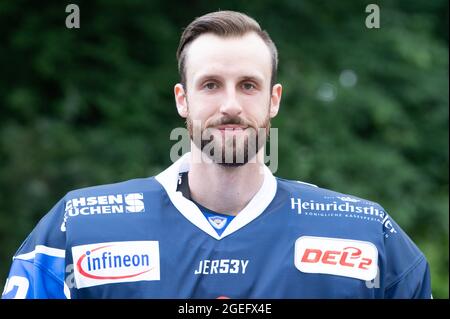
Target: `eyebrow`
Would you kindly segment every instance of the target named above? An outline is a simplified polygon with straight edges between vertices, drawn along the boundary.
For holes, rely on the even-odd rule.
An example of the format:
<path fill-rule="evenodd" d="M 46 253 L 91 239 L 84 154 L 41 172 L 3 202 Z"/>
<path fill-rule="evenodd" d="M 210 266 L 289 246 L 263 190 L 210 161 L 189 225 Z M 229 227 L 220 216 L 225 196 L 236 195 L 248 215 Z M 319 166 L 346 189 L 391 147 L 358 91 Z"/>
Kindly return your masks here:
<path fill-rule="evenodd" d="M 194 82 L 199 83 L 201 83 L 209 79 L 214 79 L 223 80 L 223 76 L 216 74 L 210 73 L 212 74 L 207 73 L 207 74 L 202 75 Z M 245 76 L 241 76 L 238 78 L 240 82 L 243 81 L 251 81 L 259 83 L 263 83 L 263 78 L 257 75 L 243 75 Z"/>

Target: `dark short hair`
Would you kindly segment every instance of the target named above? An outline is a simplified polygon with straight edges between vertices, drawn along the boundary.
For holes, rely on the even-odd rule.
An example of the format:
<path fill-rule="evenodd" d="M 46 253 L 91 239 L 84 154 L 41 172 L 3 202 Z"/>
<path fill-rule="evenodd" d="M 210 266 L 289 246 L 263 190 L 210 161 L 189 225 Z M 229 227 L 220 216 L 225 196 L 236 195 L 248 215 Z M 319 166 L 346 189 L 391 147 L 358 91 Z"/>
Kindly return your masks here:
<path fill-rule="evenodd" d="M 250 32 L 255 32 L 267 45 L 271 53 L 272 66 L 271 83 L 271 87 L 275 84 L 277 72 L 278 60 L 278 53 L 275 45 L 266 31 L 262 30 L 259 24 L 252 18 L 242 13 L 233 11 L 216 11 L 197 18 L 186 27 L 181 36 L 177 52 L 178 68 L 180 76 L 180 82 L 186 87 L 186 68 L 185 64 L 186 58 L 186 50 L 191 42 L 203 34 L 210 33 L 221 37 L 242 36 Z"/>

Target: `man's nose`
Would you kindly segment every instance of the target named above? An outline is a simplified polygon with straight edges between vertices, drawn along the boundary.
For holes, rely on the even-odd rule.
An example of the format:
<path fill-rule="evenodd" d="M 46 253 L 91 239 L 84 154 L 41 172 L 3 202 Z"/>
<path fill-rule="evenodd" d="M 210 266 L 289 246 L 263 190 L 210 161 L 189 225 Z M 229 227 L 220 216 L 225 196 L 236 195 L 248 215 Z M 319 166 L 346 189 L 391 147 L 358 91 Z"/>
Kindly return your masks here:
<path fill-rule="evenodd" d="M 242 112 L 242 108 L 240 103 L 237 98 L 235 90 L 231 89 L 226 91 L 228 92 L 227 93 L 225 99 L 222 103 L 220 110 L 221 113 L 232 117 L 237 116 Z"/>

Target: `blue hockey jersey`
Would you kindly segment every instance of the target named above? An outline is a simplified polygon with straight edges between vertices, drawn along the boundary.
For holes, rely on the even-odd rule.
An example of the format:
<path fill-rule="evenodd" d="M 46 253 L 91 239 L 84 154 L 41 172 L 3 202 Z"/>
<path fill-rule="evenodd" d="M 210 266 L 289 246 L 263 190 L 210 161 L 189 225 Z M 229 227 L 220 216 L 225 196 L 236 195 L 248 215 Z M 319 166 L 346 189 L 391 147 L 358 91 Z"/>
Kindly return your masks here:
<path fill-rule="evenodd" d="M 177 191 L 178 174 L 189 170 L 189 152 L 158 176 L 71 191 L 45 215 L 15 254 L 2 298 L 276 298 L 431 298 L 429 266 L 423 254 L 380 205 L 363 199 L 320 188 L 309 184 L 277 178 L 265 167 L 263 185 L 251 201 L 228 225 L 220 235 L 194 203 Z"/>

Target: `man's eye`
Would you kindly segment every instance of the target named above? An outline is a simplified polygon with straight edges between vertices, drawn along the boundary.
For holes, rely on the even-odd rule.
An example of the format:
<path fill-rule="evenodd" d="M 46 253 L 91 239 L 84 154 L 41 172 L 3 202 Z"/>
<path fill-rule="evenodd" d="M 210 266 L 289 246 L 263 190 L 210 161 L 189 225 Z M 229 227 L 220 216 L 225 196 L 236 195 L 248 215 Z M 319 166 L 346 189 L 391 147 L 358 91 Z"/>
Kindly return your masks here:
<path fill-rule="evenodd" d="M 244 90 L 251 90 L 256 88 L 256 87 L 253 83 L 245 82 L 247 83 L 243 83 L 242 86 Z"/>
<path fill-rule="evenodd" d="M 212 82 L 208 82 L 210 83 L 206 83 L 204 86 L 206 89 L 211 90 L 216 89 L 218 87 L 216 83 Z"/>

